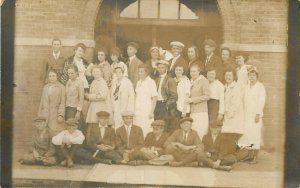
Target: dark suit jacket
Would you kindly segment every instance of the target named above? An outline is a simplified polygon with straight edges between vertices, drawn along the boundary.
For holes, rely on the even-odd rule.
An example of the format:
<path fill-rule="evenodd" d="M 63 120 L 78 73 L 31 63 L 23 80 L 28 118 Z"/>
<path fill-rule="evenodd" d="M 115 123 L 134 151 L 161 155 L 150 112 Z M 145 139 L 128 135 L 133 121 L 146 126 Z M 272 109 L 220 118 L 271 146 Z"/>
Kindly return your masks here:
<path fill-rule="evenodd" d="M 99 125 L 97 124 L 92 124 L 90 129 L 89 132 L 86 143 L 87 148 L 91 151 L 94 152 L 97 150 L 97 145 L 103 144 L 105 145 L 109 145 L 115 147 L 116 143 L 116 136 L 115 131 L 113 128 L 107 127 L 105 128 L 105 132 L 102 140 L 102 138 L 101 138 Z"/>
<path fill-rule="evenodd" d="M 134 89 L 139 79 L 138 72 L 138 66 L 142 64 L 143 63 L 139 58 L 135 57 L 129 65 L 129 61 L 127 61 L 128 69 L 128 77 L 131 81 L 134 87 Z"/>
<path fill-rule="evenodd" d="M 149 132 L 151 133 L 148 133 L 145 139 L 145 147 L 149 147 L 152 148 L 150 147 L 162 148 L 157 151 L 159 154 L 160 155 L 164 154 L 166 152 L 163 149 L 164 144 L 168 138 L 169 136 L 170 135 L 166 132 L 163 132 L 161 136 L 157 141 L 153 132 Z"/>
<path fill-rule="evenodd" d="M 203 139 L 204 149 L 205 152 L 210 152 L 212 155 L 212 159 L 213 157 L 216 161 L 218 157 L 219 156 L 221 140 L 221 133 L 218 134 L 214 143 L 210 132 L 208 134 L 204 135 Z"/>
<path fill-rule="evenodd" d="M 153 79 L 156 80 L 154 79 L 158 78 L 159 74 L 156 69 L 155 70 L 152 66 L 152 64 L 151 60 L 147 60 L 145 63 L 149 69 L 150 71 L 150 72 L 149 76 Z"/>
<path fill-rule="evenodd" d="M 175 80 L 167 74 L 164 79 L 162 83 L 161 92 L 162 96 L 166 103 L 167 108 L 171 108 L 175 107 L 176 109 L 176 102 L 178 98 L 177 91 L 177 84 Z M 159 76 L 155 81 L 156 81 L 157 88 L 159 88 L 160 78 Z"/>
<path fill-rule="evenodd" d="M 123 125 L 116 130 L 116 145 L 118 149 L 121 153 L 126 149 L 139 149 L 144 146 L 144 138 L 142 129 L 138 126 L 134 125 L 132 125 L 129 137 L 129 148 L 127 145 L 128 142 L 127 137 L 126 129 Z"/>
<path fill-rule="evenodd" d="M 213 54 L 208 63 L 205 66 L 206 56 L 204 58 L 204 62 L 203 60 L 205 67 L 205 74 L 204 74 L 206 77 L 206 72 L 209 68 L 214 67 L 216 70 L 217 74 L 216 78 L 220 81 L 222 81 L 223 77 L 223 66 L 222 61 L 220 57 L 214 54 Z"/>
<path fill-rule="evenodd" d="M 183 65 L 184 69 L 184 75 L 187 75 L 189 71 L 189 66 L 187 61 L 181 56 L 175 61 L 175 62 L 173 66 L 171 67 L 173 68 L 169 67 L 169 71 L 168 74 L 173 78 L 177 77 L 176 76 L 175 73 L 175 69 L 176 65 L 181 64 Z M 173 58 L 169 60 L 170 65 L 169 63 L 170 67 L 171 66 Z"/>
<path fill-rule="evenodd" d="M 58 79 L 62 84 L 61 76 L 63 73 L 64 63 L 65 59 L 61 53 L 58 58 L 59 59 L 55 59 L 52 53 L 48 55 L 43 62 L 42 67 L 41 73 L 40 77 L 43 82 L 47 82 L 48 78 L 48 73 L 50 69 L 57 71 L 58 75 Z"/>

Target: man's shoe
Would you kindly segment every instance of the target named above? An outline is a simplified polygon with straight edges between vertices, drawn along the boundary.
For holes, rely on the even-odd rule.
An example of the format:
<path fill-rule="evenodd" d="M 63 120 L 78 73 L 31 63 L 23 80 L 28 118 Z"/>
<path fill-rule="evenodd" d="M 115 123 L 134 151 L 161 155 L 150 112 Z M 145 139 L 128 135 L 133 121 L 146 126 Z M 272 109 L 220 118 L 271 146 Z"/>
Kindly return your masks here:
<path fill-rule="evenodd" d="M 218 170 L 229 171 L 233 170 L 232 169 L 232 166 L 215 166 L 214 168 Z"/>

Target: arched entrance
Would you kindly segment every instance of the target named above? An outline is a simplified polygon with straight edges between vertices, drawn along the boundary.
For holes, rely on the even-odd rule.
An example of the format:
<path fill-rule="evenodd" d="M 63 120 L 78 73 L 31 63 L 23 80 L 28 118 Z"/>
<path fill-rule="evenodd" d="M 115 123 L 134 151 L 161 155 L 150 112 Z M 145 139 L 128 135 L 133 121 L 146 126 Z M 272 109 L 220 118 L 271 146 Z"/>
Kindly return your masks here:
<path fill-rule="evenodd" d="M 202 47 L 202 43 L 205 39 L 210 38 L 214 39 L 219 45 L 222 41 L 222 22 L 219 12 L 217 0 L 201 0 L 197 1 L 193 0 L 103 0 L 96 20 L 95 31 L 95 35 L 96 47 L 103 46 L 108 49 L 113 46 L 116 45 L 122 49 L 126 49 L 126 43 L 130 41 L 138 42 L 140 46 L 139 57 L 144 61 L 148 56 L 148 50 L 150 46 L 155 45 L 161 46 L 165 49 L 169 49 L 169 45 L 170 41 L 177 40 L 181 41 L 187 46 L 192 45 L 196 45 L 200 48 Z M 123 55 L 126 56 L 126 52 L 124 51 Z"/>

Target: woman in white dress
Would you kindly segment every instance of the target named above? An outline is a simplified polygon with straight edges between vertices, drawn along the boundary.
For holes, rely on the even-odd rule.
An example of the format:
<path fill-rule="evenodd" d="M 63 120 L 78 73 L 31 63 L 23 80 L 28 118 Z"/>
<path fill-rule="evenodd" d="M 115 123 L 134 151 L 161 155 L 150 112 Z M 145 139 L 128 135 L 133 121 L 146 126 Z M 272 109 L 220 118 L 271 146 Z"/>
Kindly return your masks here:
<path fill-rule="evenodd" d="M 149 73 L 149 69 L 147 65 L 143 64 L 138 67 L 139 80 L 137 83 L 135 90 L 136 94 L 135 103 L 135 111 L 134 124 L 141 127 L 143 131 L 144 135 L 146 135 L 150 132 L 152 131 L 151 126 L 151 124 L 154 120 L 154 110 L 156 105 L 157 97 L 157 88 L 156 84 L 154 80 L 150 78 Z"/>
<path fill-rule="evenodd" d="M 177 84 L 177 93 L 178 97 L 177 104 L 177 109 L 179 112 L 179 118 L 184 117 L 189 117 L 190 113 L 190 104 L 186 102 L 186 99 L 189 98 L 190 94 L 191 84 L 189 79 L 187 76 L 183 75 L 184 73 L 184 67 L 181 65 L 179 64 L 175 66 L 175 76 L 176 74 L 175 80 Z"/>
<path fill-rule="evenodd" d="M 111 89 L 111 93 L 112 107 L 114 122 L 115 129 L 123 125 L 122 122 L 122 115 L 121 117 L 122 112 L 127 111 L 134 111 L 134 105 L 135 95 L 133 86 L 131 82 L 125 75 L 125 70 L 121 67 L 117 66 L 114 70 L 115 78 L 112 83 Z"/>
<path fill-rule="evenodd" d="M 190 116 L 194 120 L 193 123 L 193 128 L 198 134 L 200 138 L 201 140 L 206 133 L 207 135 L 209 122 L 208 121 L 208 114 L 207 101 L 209 100 L 210 92 L 209 83 L 207 79 L 202 75 L 200 75 L 201 67 L 197 64 L 192 64 L 191 68 L 190 66 L 191 86 L 190 97 L 185 101 L 190 104 L 191 111 Z"/>
<path fill-rule="evenodd" d="M 244 101 L 245 117 L 245 130 L 243 136 L 239 140 L 238 144 L 242 147 L 248 148 L 250 155 L 252 159 L 251 163 L 256 163 L 257 155 L 261 145 L 261 139 L 263 122 L 262 119 L 263 115 L 263 111 L 265 103 L 266 93 L 264 85 L 258 81 L 258 72 L 256 68 L 252 67 L 249 71 L 249 82 L 245 89 Z"/>
<path fill-rule="evenodd" d="M 235 56 L 236 62 L 238 67 L 237 68 L 237 83 L 241 88 L 243 91 L 246 86 L 248 82 L 248 74 L 246 62 L 248 61 L 248 55 L 244 52 L 237 52 Z"/>
<path fill-rule="evenodd" d="M 98 123 L 98 118 L 96 114 L 97 112 L 102 111 L 106 111 L 110 113 L 111 113 L 111 108 L 110 93 L 107 85 L 105 81 L 102 76 L 103 76 L 102 69 L 103 68 L 98 65 L 94 65 L 92 68 L 92 74 L 94 78 L 93 82 L 91 84 L 90 88 L 90 92 L 85 94 L 85 97 L 89 100 L 90 104 L 88 110 L 86 120 L 87 125 L 88 123 L 88 130 L 90 127 L 89 123 L 90 124 L 94 123 Z"/>

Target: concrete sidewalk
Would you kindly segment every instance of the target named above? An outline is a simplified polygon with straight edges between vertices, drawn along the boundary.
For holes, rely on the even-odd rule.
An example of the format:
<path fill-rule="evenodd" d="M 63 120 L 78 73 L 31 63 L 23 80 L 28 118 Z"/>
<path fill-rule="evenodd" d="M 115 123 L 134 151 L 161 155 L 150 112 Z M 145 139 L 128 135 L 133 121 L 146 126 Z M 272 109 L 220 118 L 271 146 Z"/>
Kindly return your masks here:
<path fill-rule="evenodd" d="M 49 180 L 75 182 L 100 182 L 105 185 L 118 185 L 122 184 L 133 185 L 152 185 L 187 186 L 223 187 L 282 187 L 283 177 L 282 162 L 276 154 L 264 151 L 260 152 L 259 163 L 252 165 L 245 163 L 241 163 L 235 164 L 233 170 L 230 172 L 218 171 L 213 169 L 205 168 L 182 167 L 174 168 L 167 166 L 143 166 L 109 165 L 102 164 L 90 165 L 76 165 L 74 168 L 70 169 L 58 166 L 51 167 L 35 166 L 26 166 L 15 163 L 13 170 L 13 178 L 18 186 L 23 180 Z"/>

